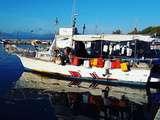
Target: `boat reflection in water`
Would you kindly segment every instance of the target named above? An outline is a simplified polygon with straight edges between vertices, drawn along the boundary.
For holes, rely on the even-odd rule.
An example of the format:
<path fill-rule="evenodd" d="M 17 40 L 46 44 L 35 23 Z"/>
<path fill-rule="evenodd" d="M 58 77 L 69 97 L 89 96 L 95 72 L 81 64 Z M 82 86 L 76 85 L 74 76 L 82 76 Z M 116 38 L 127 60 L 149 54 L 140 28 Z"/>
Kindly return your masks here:
<path fill-rule="evenodd" d="M 144 111 L 144 106 L 147 106 L 148 102 L 148 96 L 146 92 L 146 89 L 132 89 L 125 87 L 114 87 L 108 86 L 110 89 L 109 95 L 106 99 L 110 101 L 113 104 L 106 105 L 101 101 L 105 100 L 102 96 L 102 89 L 103 89 L 105 85 L 99 85 L 95 88 L 94 89 L 87 87 L 88 84 L 88 87 L 91 83 L 82 82 L 78 87 L 74 85 L 68 86 L 69 81 L 65 81 L 60 79 L 59 80 L 54 78 L 50 76 L 28 72 L 24 72 L 20 79 L 17 83 L 15 87 L 20 88 L 25 91 L 23 92 L 26 93 L 31 90 L 32 90 L 32 95 L 36 91 L 38 90 L 37 94 L 46 94 L 50 96 L 55 109 L 57 115 L 64 113 L 63 116 L 71 117 L 66 115 L 66 111 L 70 112 L 70 114 L 73 114 L 70 110 L 74 111 L 74 114 L 80 115 L 79 114 L 92 118 L 97 118 L 100 113 L 104 113 L 104 117 L 110 119 L 114 117 L 119 118 L 124 118 L 128 119 L 132 117 L 133 119 L 134 120 L 139 119 L 137 118 L 145 119 L 146 114 L 150 114 L 145 111 L 146 109 Z M 75 98 L 75 101 L 80 101 L 78 102 L 73 102 L 73 109 L 69 103 L 71 103 L 72 99 L 70 100 L 71 97 Z M 121 104 L 116 104 L 123 102 L 122 96 L 126 99 L 126 103 L 121 106 L 118 106 Z M 118 112 L 119 113 L 122 114 L 126 114 L 123 116 L 119 116 Z M 103 105 L 97 109 L 97 105 Z M 26 94 L 27 98 L 27 95 L 32 96 L 31 94 Z M 89 99 L 81 99 L 87 97 Z M 105 110 L 109 111 L 109 115 Z M 153 93 L 156 90 L 152 90 Z M 133 106 L 134 108 L 133 112 L 132 110 Z M 96 100 L 100 100 L 99 102 Z M 35 93 L 34 96 L 35 98 Z M 87 100 L 89 101 L 84 101 Z"/>

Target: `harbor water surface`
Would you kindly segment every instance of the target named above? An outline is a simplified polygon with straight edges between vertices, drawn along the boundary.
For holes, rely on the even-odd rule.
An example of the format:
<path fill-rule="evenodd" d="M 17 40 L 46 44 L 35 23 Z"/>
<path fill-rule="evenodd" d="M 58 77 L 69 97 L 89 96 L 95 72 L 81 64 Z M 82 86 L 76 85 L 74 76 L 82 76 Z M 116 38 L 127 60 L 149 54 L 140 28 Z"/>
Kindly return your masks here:
<path fill-rule="evenodd" d="M 48 120 L 55 119 L 55 115 L 54 106 L 53 107 L 47 94 L 47 99 L 46 99 L 44 94 L 44 99 L 39 97 L 39 95 L 35 100 L 36 96 L 35 92 L 36 90 L 36 93 L 40 93 L 41 89 L 45 89 L 46 88 L 51 91 L 58 91 L 60 87 L 56 88 L 57 87 L 53 88 L 53 86 L 58 84 L 59 82 L 56 80 L 52 78 L 46 77 L 45 76 L 29 72 L 25 72 L 22 64 L 20 60 L 16 55 L 12 55 L 5 52 L 3 45 L 0 44 L 0 107 L 1 105 L 0 112 L 0 118 L 16 120 L 36 120 L 34 119 L 42 120 L 46 119 Z M 13 99 L 17 99 L 17 95 L 9 91 L 11 91 L 16 88 L 17 94 L 21 94 L 20 97 L 23 96 L 24 100 L 26 96 L 23 94 L 28 94 L 31 99 L 27 99 L 23 101 L 18 102 Z M 138 93 L 139 95 L 141 93 L 146 93 L 141 90 L 137 92 L 138 94 L 137 94 L 133 92 L 131 95 L 132 100 L 137 98 L 139 102 Z M 69 111 L 69 109 L 65 110 L 67 109 L 63 107 L 62 108 L 58 106 L 58 109 L 60 109 L 60 114 L 62 114 Z M 8 92 L 12 98 L 9 103 L 8 100 L 9 99 L 3 96 L 7 96 Z M 143 120 L 143 110 L 139 108 L 139 113 Z M 78 89 L 68 88 L 67 87 L 68 91 L 75 91 Z M 34 49 L 31 46 L 23 46 L 23 45 L 19 47 L 21 47 L 26 48 L 31 47 L 30 49 Z M 44 81 L 48 81 L 48 84 L 43 85 Z M 146 98 L 147 98 L 147 96 L 143 95 L 139 97 Z M 62 92 L 65 88 L 63 85 L 61 88 Z M 133 117 L 137 120 L 138 115 L 137 115 Z M 26 87 L 30 89 L 28 90 L 22 89 Z M 95 90 L 93 90 L 94 94 L 96 94 Z M 121 89 L 116 89 L 116 91 L 122 89 L 120 88 Z M 124 93 L 127 95 L 127 92 Z M 143 100 L 142 98 L 142 102 L 144 102 Z M 34 84 L 32 84 L 33 81 Z M 62 99 L 64 99 L 63 96 Z M 136 114 L 138 114 L 137 111 Z M 79 93 L 79 88 L 78 91 Z"/>
<path fill-rule="evenodd" d="M 16 83 L 20 78 L 22 75 L 24 71 L 22 64 L 18 57 L 14 55 L 7 54 L 4 49 L 3 47 L 4 46 L 0 44 L 0 107 L 0 119 L 9 120 L 35 120 L 35 119 L 39 120 L 43 120 L 45 119 L 50 120 L 54 120 L 55 118 L 54 110 L 52 108 L 48 100 L 47 99 L 39 100 L 29 100 L 15 101 L 16 98 L 12 95 L 10 95 L 14 97 L 10 98 L 6 98 L 5 96 L 15 87 Z"/>

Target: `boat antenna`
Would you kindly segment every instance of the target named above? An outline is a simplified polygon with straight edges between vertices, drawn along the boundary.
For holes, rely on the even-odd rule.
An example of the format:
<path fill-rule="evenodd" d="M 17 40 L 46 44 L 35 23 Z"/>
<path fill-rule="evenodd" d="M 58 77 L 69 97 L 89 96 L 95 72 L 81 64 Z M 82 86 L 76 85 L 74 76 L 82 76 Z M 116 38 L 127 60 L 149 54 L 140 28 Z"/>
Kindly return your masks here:
<path fill-rule="evenodd" d="M 76 0 L 71 1 L 73 2 L 72 5 L 72 11 L 71 20 L 71 24 L 73 28 L 73 24 L 75 23 L 73 23 L 75 11 Z"/>
<path fill-rule="evenodd" d="M 85 23 L 83 26 L 83 35 L 84 35 L 86 27 Z"/>
<path fill-rule="evenodd" d="M 54 27 L 55 25 L 55 36 L 58 32 L 57 30 L 56 32 L 57 28 L 58 24 L 59 26 L 59 20 L 57 16 L 55 19 Z"/>
<path fill-rule="evenodd" d="M 72 15 L 72 19 L 71 24 L 72 22 L 72 27 L 75 28 L 76 26 L 76 16 L 79 14 L 76 14 L 76 0 L 73 0 Z"/>
<path fill-rule="evenodd" d="M 135 42 L 134 53 L 134 60 L 136 60 L 137 56 L 137 38 L 136 40 L 135 36 L 137 33 L 136 32 L 138 31 L 134 30 L 133 34 L 133 38 Z M 138 20 L 137 18 L 135 28 L 137 29 L 138 24 Z"/>
<path fill-rule="evenodd" d="M 96 23 L 95 30 L 95 34 L 99 35 L 98 34 L 98 25 Z"/>

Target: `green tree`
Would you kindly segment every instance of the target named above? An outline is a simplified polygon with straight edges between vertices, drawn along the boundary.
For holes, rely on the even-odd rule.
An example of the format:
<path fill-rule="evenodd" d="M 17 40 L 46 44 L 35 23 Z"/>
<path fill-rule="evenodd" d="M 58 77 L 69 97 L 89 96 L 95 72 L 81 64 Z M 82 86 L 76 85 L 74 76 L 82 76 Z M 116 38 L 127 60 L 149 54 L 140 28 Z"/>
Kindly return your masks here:
<path fill-rule="evenodd" d="M 141 34 L 145 34 L 152 35 L 160 36 L 160 26 L 153 26 L 155 27 L 151 26 L 149 27 L 148 27 L 140 32 Z"/>

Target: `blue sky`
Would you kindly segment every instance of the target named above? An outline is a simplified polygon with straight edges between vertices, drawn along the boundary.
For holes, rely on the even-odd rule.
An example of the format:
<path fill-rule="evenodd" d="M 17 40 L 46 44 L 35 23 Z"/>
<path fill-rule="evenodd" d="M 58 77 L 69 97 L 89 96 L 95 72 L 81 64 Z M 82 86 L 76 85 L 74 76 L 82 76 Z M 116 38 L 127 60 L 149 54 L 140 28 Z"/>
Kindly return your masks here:
<path fill-rule="evenodd" d="M 78 13 L 78 21 L 77 25 L 81 33 L 84 22 L 86 25 L 86 33 L 94 33 L 96 30 L 100 33 L 110 33 L 116 29 L 121 29 L 125 33 L 130 31 L 136 26 L 140 29 L 150 26 L 160 25 L 160 0 L 77 0 L 76 9 Z M 0 31 L 7 32 L 14 32 L 18 31 L 23 32 L 27 32 L 33 29 L 36 33 L 40 33 L 53 32 L 54 30 L 54 21 L 57 16 L 59 19 L 59 27 L 70 27 L 71 25 L 72 4 L 72 0 L 0 0 Z M 95 29 L 98 25 L 97 30 Z"/>

